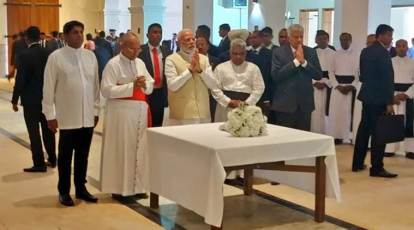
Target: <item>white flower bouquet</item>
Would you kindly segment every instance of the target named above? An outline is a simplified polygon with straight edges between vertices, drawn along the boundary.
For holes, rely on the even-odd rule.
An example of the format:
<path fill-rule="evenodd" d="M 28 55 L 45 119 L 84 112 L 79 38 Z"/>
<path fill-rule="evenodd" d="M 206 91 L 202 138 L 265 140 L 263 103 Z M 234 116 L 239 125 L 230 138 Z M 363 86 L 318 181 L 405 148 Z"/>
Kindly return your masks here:
<path fill-rule="evenodd" d="M 267 120 L 266 116 L 263 115 L 261 110 L 259 107 L 255 106 L 241 105 L 241 106 L 232 110 L 228 114 L 228 121 L 219 127 L 220 129 L 228 132 L 233 136 L 238 137 L 251 137 L 262 136 L 267 134 L 266 124 Z"/>

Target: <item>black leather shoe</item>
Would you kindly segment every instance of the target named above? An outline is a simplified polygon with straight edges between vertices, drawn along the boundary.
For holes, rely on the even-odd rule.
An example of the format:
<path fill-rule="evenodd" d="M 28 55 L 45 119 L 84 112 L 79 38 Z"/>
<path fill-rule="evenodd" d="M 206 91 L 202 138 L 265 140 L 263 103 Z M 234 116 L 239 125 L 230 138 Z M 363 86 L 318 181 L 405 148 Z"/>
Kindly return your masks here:
<path fill-rule="evenodd" d="M 46 172 L 47 170 L 46 166 L 42 167 L 34 166 L 30 168 L 24 168 L 23 171 L 26 172 Z"/>
<path fill-rule="evenodd" d="M 353 172 L 357 172 L 365 170 L 367 167 L 368 166 L 364 164 L 364 165 L 357 167 L 353 167 L 352 170 Z"/>
<path fill-rule="evenodd" d="M 74 206 L 74 202 L 69 194 L 60 194 L 59 197 L 59 201 L 62 205 L 67 206 Z"/>
<path fill-rule="evenodd" d="M 77 192 L 76 194 L 76 198 L 79 199 L 83 200 L 87 202 L 96 203 L 98 202 L 98 198 L 97 198 L 91 194 L 86 190 L 85 190 L 81 192 Z"/>
<path fill-rule="evenodd" d="M 339 145 L 343 144 L 343 140 L 341 139 L 335 139 L 334 141 L 335 145 Z"/>
<path fill-rule="evenodd" d="M 387 171 L 384 169 L 380 171 L 375 172 L 377 171 L 370 170 L 370 176 L 373 177 L 379 177 L 390 178 L 394 178 L 398 176 L 398 174 L 391 173 Z"/>
<path fill-rule="evenodd" d="M 414 159 L 414 153 L 412 152 L 406 152 L 406 158 L 410 159 Z"/>
<path fill-rule="evenodd" d="M 56 161 L 46 161 L 45 164 L 46 166 L 51 168 L 55 168 L 57 164 L 56 165 Z"/>
<path fill-rule="evenodd" d="M 384 157 L 394 157 L 395 155 L 395 153 L 393 152 L 385 152 L 384 155 Z"/>

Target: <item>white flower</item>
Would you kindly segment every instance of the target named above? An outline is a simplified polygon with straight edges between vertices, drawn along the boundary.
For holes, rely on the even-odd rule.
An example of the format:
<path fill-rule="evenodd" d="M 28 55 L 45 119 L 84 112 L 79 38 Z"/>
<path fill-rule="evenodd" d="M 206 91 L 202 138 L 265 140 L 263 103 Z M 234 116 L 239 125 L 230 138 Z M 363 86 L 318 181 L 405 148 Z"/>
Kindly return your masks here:
<path fill-rule="evenodd" d="M 228 121 L 219 128 L 222 130 L 224 130 L 237 137 L 252 137 L 266 135 L 267 133 L 266 127 L 267 117 L 263 116 L 262 112 L 260 108 L 256 106 L 252 106 L 242 105 L 241 107 L 231 110 L 228 114 Z"/>

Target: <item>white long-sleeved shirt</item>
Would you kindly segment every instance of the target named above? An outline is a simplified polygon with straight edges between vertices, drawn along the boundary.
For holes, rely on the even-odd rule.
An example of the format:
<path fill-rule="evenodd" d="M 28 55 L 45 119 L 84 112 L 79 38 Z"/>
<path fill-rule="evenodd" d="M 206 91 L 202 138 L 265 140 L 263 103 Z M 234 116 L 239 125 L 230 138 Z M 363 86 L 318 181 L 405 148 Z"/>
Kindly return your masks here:
<path fill-rule="evenodd" d="M 64 48 L 55 51 L 49 57 L 45 68 L 44 79 L 43 93 L 42 110 L 47 120 L 52 120 L 57 119 L 59 129 L 76 129 L 84 127 L 94 127 L 94 116 L 99 116 L 100 102 L 99 82 L 98 71 L 98 65 L 94 53 L 83 48 L 76 49 L 66 45 Z"/>
<path fill-rule="evenodd" d="M 192 75 L 192 74 L 188 69 L 183 72 L 184 73 L 178 74 L 176 67 L 174 63 L 168 56 L 165 62 L 165 76 L 167 80 L 167 83 L 168 89 L 174 92 L 178 91 L 180 88 L 184 86 L 187 81 L 191 79 Z M 204 69 L 200 74 L 201 77 L 203 81 L 206 85 L 210 89 L 215 87 L 215 82 L 212 76 L 213 74 L 212 69 L 208 61 L 207 60 L 207 64 L 206 69 Z M 187 59 L 188 64 L 188 68 L 190 65 L 190 55 Z M 179 51 L 182 52 L 184 51 Z"/>
<path fill-rule="evenodd" d="M 322 82 L 329 86 L 327 87 L 332 87 L 332 83 L 334 78 L 333 70 L 334 66 L 334 58 L 336 51 L 332 50 L 332 49 L 328 47 L 324 49 L 318 48 L 316 50 L 321 67 L 322 71 L 328 71 L 329 77 L 329 79 L 323 78 L 320 80 L 313 80 L 313 82 Z"/>
<path fill-rule="evenodd" d="M 135 60 L 131 60 L 126 57 L 121 53 L 115 57 L 108 62 L 104 70 L 101 85 L 101 90 L 103 97 L 109 99 L 124 98 L 133 96 L 134 86 L 135 77 L 144 76 L 146 80 L 146 89 L 142 88 L 143 92 L 148 95 L 152 93 L 153 89 L 153 85 L 154 81 L 151 76 L 148 72 L 145 65 L 142 60 L 136 58 Z"/>
<path fill-rule="evenodd" d="M 351 48 L 347 49 L 348 50 L 339 49 L 336 53 L 334 57 L 334 63 L 333 72 L 334 76 L 332 80 L 333 88 L 335 88 L 339 85 L 340 85 L 337 81 L 335 75 L 344 76 L 354 76 L 355 78 L 353 82 L 352 81 L 352 85 L 356 87 L 359 81 L 359 54 L 356 52 Z"/>
<path fill-rule="evenodd" d="M 224 95 L 222 90 L 248 93 L 251 95 L 246 99 L 246 103 L 250 105 L 255 105 L 259 100 L 264 92 L 265 86 L 260 70 L 255 64 L 249 62 L 245 62 L 238 66 L 232 63 L 231 60 L 217 66 L 214 72 L 214 77 L 217 82 L 217 88 L 212 89 L 212 96 L 216 99 L 218 103 L 224 107 L 227 107 L 231 99 Z"/>
<path fill-rule="evenodd" d="M 414 82 L 414 60 L 409 58 L 410 57 L 406 56 L 402 58 L 398 56 L 397 56 L 393 58 L 392 57 L 392 61 L 394 72 L 394 82 L 396 83 L 409 84 L 413 84 Z M 405 93 L 409 98 L 413 98 L 414 96 L 414 88 L 412 85 Z"/>

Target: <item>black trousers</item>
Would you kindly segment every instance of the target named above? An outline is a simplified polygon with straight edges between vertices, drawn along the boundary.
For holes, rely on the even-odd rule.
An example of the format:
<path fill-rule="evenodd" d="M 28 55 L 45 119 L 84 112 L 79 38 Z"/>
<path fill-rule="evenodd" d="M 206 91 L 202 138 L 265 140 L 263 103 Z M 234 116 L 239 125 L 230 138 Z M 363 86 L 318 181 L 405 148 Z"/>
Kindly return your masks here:
<path fill-rule="evenodd" d="M 386 144 L 377 142 L 375 133 L 378 120 L 380 116 L 386 112 L 386 105 L 377 105 L 363 104 L 362 111 L 361 121 L 357 132 L 353 158 L 353 163 L 352 167 L 357 168 L 362 167 L 368 150 L 368 144 L 370 136 L 371 138 L 371 164 L 372 166 L 371 171 L 377 172 L 383 170 L 383 160 L 385 148 Z"/>
<path fill-rule="evenodd" d="M 24 117 L 29 136 L 31 148 L 33 163 L 35 167 L 45 167 L 45 161 L 43 152 L 42 141 L 42 137 L 44 146 L 48 155 L 48 162 L 56 162 L 56 151 L 55 134 L 49 129 L 47 125 L 47 121 L 42 111 L 41 105 L 24 105 L 23 108 Z M 40 129 L 41 125 L 42 136 L 41 138 Z"/>
<path fill-rule="evenodd" d="M 311 123 L 311 112 L 306 112 L 299 109 L 292 113 L 288 113 L 276 111 L 272 111 L 270 112 L 270 116 L 269 123 L 290 128 L 292 128 L 306 131 L 310 131 Z"/>
<path fill-rule="evenodd" d="M 74 181 L 75 187 L 77 192 L 82 192 L 85 188 L 88 160 L 89 152 L 93 134 L 93 128 L 80 128 L 82 129 L 60 130 L 59 148 L 58 165 L 59 177 L 58 186 L 58 190 L 60 194 L 69 194 L 71 185 L 71 173 L 72 157 L 74 152 Z"/>
<path fill-rule="evenodd" d="M 163 123 L 164 111 L 165 106 L 166 108 L 167 92 L 166 88 L 161 88 L 159 89 L 154 89 L 152 94 L 148 96 L 148 103 L 150 107 L 152 118 L 152 126 L 155 127 L 161 127 Z"/>

